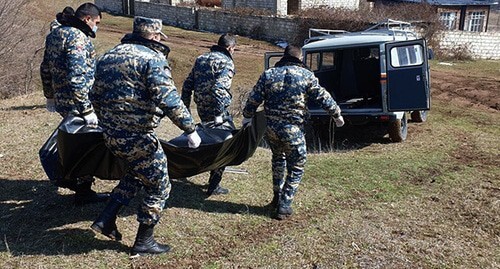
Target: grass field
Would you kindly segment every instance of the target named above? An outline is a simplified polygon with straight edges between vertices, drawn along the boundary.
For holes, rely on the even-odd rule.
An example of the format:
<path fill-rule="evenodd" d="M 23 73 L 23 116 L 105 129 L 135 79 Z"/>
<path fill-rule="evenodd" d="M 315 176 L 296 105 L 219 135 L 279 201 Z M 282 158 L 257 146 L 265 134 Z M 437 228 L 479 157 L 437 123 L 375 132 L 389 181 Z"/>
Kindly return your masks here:
<path fill-rule="evenodd" d="M 40 89 L 37 93 L 0 101 L 0 268 L 500 268 L 500 116 L 497 110 L 473 106 L 466 107 L 437 98 L 433 100 L 428 122 L 410 124 L 408 140 L 403 143 L 388 143 L 386 138 L 344 139 L 333 153 L 309 154 L 305 175 L 296 198 L 294 218 L 284 221 L 271 220 L 268 204 L 272 197 L 270 150 L 259 148 L 252 158 L 238 167 L 247 170 L 248 174 L 226 173 L 222 183 L 232 191 L 228 196 L 206 198 L 204 194 L 208 177 L 207 173 L 184 180 L 174 180 L 168 206 L 157 229 L 157 240 L 172 245 L 173 252 L 162 256 L 129 259 L 128 251 L 133 242 L 138 224 L 135 220 L 136 201 L 120 213 L 117 224 L 124 237 L 123 242 L 114 242 L 92 232 L 89 227 L 104 205 L 72 206 L 72 192 L 62 189 L 56 190 L 48 181 L 39 163 L 37 151 L 60 121 L 60 116 L 46 112 L 44 99 Z M 197 55 L 205 51 L 217 39 L 217 35 L 187 31 L 166 26 L 166 33 L 170 36 L 171 60 L 176 85 L 180 86 Z M 240 47 L 235 56 L 237 72 L 234 81 L 235 90 L 244 91 L 254 84 L 262 70 L 262 51 L 277 49 L 268 43 L 239 38 Z M 115 45 L 132 24 L 130 19 L 105 15 L 95 43 L 99 53 Z M 455 63 L 454 75 L 467 77 L 473 65 L 476 76 L 470 79 L 492 78 L 498 80 L 500 62 L 479 61 L 471 63 Z M 181 133 L 166 118 L 158 129 L 160 138 L 171 138 Z M 95 190 L 110 191 L 117 182 L 97 180 Z M 448 72 L 449 67 L 433 63 L 433 71 Z"/>

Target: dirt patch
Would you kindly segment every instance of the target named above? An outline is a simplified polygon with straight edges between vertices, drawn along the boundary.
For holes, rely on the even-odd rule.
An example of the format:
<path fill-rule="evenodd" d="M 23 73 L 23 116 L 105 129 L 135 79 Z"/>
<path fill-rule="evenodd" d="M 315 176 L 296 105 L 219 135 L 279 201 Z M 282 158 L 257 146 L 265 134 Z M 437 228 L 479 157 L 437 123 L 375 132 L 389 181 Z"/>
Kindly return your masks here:
<path fill-rule="evenodd" d="M 490 111 L 496 111 L 500 110 L 500 81 L 498 78 L 469 76 L 466 74 L 459 74 L 455 72 L 439 71 L 432 70 L 431 77 L 431 88 L 433 98 L 447 101 L 466 107 L 475 107 Z"/>

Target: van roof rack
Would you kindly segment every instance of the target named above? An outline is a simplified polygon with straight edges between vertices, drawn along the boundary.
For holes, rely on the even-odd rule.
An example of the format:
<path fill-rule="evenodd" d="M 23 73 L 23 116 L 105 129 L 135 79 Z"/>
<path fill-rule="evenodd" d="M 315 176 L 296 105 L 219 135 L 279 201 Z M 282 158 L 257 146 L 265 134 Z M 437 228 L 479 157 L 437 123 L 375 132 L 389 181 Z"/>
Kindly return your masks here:
<path fill-rule="evenodd" d="M 389 19 L 379 22 L 365 30 L 361 33 L 368 33 L 370 32 L 380 34 L 384 34 L 394 36 L 404 36 L 408 38 L 410 36 L 416 38 L 418 37 L 415 33 L 415 28 L 410 22 L 400 21 Z"/>
<path fill-rule="evenodd" d="M 309 37 L 304 42 L 304 44 L 306 44 L 314 41 L 326 39 L 334 37 L 337 35 L 342 34 L 349 33 L 348 31 L 342 30 L 323 29 L 315 28 L 310 28 L 309 31 Z"/>
<path fill-rule="evenodd" d="M 411 37 L 417 38 L 417 35 L 415 33 L 414 26 L 409 22 L 387 19 L 387 20 L 379 22 L 363 31 L 357 32 L 350 32 L 343 30 L 333 30 L 327 29 L 309 28 L 309 37 L 304 42 L 305 45 L 311 42 L 321 40 L 338 37 L 340 35 L 346 34 L 359 35 L 359 34 L 366 35 L 379 35 L 400 36 Z"/>

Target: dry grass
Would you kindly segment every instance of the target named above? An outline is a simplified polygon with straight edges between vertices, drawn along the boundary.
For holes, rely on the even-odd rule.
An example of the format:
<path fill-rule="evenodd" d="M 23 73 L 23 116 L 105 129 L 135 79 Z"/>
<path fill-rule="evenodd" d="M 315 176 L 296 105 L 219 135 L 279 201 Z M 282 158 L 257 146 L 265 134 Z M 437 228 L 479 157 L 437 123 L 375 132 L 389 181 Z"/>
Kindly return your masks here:
<path fill-rule="evenodd" d="M 271 219 L 268 204 L 272 198 L 270 152 L 260 148 L 251 159 L 237 168 L 248 170 L 248 175 L 226 173 L 222 184 L 233 191 L 227 196 L 206 198 L 203 194 L 208 175 L 204 174 L 184 180 L 174 180 L 169 205 L 157 230 L 158 240 L 172 245 L 173 252 L 166 255 L 129 260 L 127 251 L 132 244 L 137 226 L 135 219 L 136 202 L 121 212 L 117 223 L 125 238 L 121 243 L 113 242 L 91 232 L 89 226 L 102 209 L 102 205 L 73 207 L 71 193 L 65 190 L 55 190 L 47 180 L 39 164 L 37 151 L 60 120 L 58 115 L 46 113 L 41 92 L 0 101 L 0 268 L 498 268 L 500 264 L 499 240 L 500 236 L 500 168 L 499 157 L 500 118 L 498 113 L 474 107 L 466 108 L 435 99 L 428 123 L 410 125 L 408 141 L 390 145 L 385 138 L 353 139 L 347 134 L 340 150 L 332 153 L 309 155 L 305 177 L 297 195 L 295 218 L 280 222 Z M 179 87 L 190 69 L 194 58 L 217 40 L 217 35 L 191 32 L 168 27 L 175 81 Z M 237 74 L 234 81 L 235 89 L 247 89 L 254 84 L 262 70 L 262 51 L 275 49 L 268 44 L 239 38 L 240 49 L 235 55 Z M 116 44 L 131 24 L 131 20 L 106 15 L 96 41 L 99 54 Z M 181 132 L 165 119 L 158 130 L 159 137 L 170 138 Z M 110 191 L 117 182 L 98 180 L 95 190 Z"/>

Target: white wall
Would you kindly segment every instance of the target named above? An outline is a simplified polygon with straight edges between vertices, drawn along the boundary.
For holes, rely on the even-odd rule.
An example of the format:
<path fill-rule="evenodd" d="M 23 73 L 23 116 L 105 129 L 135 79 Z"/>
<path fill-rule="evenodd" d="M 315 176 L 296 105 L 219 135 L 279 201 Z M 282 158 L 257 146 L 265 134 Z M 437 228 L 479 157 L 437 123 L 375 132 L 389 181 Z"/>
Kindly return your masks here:
<path fill-rule="evenodd" d="M 461 46 L 466 46 L 472 54 L 473 58 L 478 59 L 489 59 L 500 60 L 500 32 L 479 32 L 457 31 L 446 31 L 441 33 L 441 38 L 440 45 L 441 49 L 452 49 Z"/>

